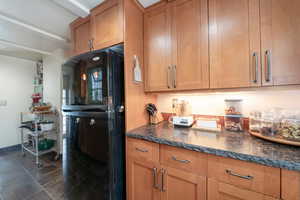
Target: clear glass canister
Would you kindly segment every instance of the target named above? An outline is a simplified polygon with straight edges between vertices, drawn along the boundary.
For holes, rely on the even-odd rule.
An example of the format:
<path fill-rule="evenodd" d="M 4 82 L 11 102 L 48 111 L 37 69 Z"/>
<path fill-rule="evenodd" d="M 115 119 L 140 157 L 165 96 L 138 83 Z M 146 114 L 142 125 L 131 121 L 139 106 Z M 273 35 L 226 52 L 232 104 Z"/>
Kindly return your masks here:
<path fill-rule="evenodd" d="M 237 116 L 231 115 L 225 115 L 224 121 L 225 129 L 229 131 L 239 132 L 243 131 L 243 119 L 241 115 L 235 115 Z"/>
<path fill-rule="evenodd" d="M 261 122 L 261 126 L 260 131 L 263 135 L 272 136 L 276 135 L 280 129 L 281 123 L 280 117 L 279 117 L 277 112 L 271 111 L 266 111 L 262 112 Z"/>
<path fill-rule="evenodd" d="M 228 99 L 226 100 L 225 101 L 225 115 L 241 115 L 242 113 L 242 100 L 240 99 Z"/>
<path fill-rule="evenodd" d="M 261 126 L 261 121 L 262 113 L 259 111 L 252 111 L 251 113 L 250 111 L 249 124 L 249 130 L 255 132 L 260 132 Z"/>
<path fill-rule="evenodd" d="M 298 119 L 283 119 L 281 123 L 280 133 L 282 137 L 287 138 L 285 139 L 300 140 L 300 120 Z"/>

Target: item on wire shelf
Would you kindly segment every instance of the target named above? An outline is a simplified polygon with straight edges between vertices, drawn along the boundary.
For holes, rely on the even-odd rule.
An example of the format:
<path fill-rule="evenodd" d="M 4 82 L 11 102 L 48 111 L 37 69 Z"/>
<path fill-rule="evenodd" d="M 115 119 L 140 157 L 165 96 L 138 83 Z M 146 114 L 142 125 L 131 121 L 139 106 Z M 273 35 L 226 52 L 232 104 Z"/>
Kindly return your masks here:
<path fill-rule="evenodd" d="M 155 105 L 150 103 L 146 105 L 146 111 L 148 112 L 149 116 L 149 123 L 152 124 L 157 124 L 163 121 L 163 118 L 160 112 L 159 113 Z"/>
<path fill-rule="evenodd" d="M 239 132 L 243 131 L 243 125 L 242 106 L 242 100 L 240 99 L 226 99 L 225 102 L 225 108 L 224 125 L 226 130 L 230 131 Z"/>
<path fill-rule="evenodd" d="M 39 123 L 40 127 L 40 130 L 43 131 L 50 131 L 54 129 L 54 122 L 52 121 L 43 121 Z"/>
<path fill-rule="evenodd" d="M 219 123 L 219 118 L 204 118 L 198 117 L 200 118 L 197 118 L 195 123 L 192 128 L 198 130 L 208 131 L 217 132 L 221 132 L 222 128 L 220 122 Z"/>
<path fill-rule="evenodd" d="M 38 143 L 38 149 L 39 151 L 43 151 L 48 150 L 54 147 L 55 143 L 55 140 L 45 138 L 45 139 L 40 140 Z"/>

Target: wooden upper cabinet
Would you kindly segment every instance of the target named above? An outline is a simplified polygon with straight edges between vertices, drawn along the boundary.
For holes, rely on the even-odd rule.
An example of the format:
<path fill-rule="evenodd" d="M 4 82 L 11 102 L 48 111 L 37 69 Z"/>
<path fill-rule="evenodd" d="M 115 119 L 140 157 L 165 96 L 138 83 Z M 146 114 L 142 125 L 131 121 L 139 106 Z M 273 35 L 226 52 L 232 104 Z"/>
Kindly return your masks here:
<path fill-rule="evenodd" d="M 90 28 L 91 26 L 90 21 L 90 17 L 85 17 L 87 18 L 79 18 L 72 23 L 70 25 L 72 41 L 73 48 L 72 55 L 78 55 L 90 51 L 89 41 L 91 38 Z"/>
<path fill-rule="evenodd" d="M 207 0 L 176 0 L 171 4 L 172 10 L 172 64 L 175 69 L 173 69 L 175 83 L 174 88 L 180 90 L 209 88 L 209 77 L 208 54 L 208 9 Z"/>
<path fill-rule="evenodd" d="M 214 179 L 208 179 L 208 200 L 275 200 L 277 199 L 263 194 L 250 191 L 233 186 L 225 183 L 219 182 Z"/>
<path fill-rule="evenodd" d="M 209 0 L 209 25 L 210 47 L 210 83 L 211 88 L 231 88 L 242 87 L 261 86 L 260 51 L 259 4 L 259 0 Z"/>
<path fill-rule="evenodd" d="M 93 46 L 94 50 L 105 48 L 123 42 L 123 34 L 124 30 L 123 23 L 124 25 L 123 18 L 124 20 L 123 11 L 123 5 L 122 0 L 106 0 L 106 1 L 91 11 L 92 34 Z"/>
<path fill-rule="evenodd" d="M 171 37 L 170 33 L 171 29 L 170 25 L 170 10 L 167 4 L 163 3 L 163 4 L 145 13 L 144 18 L 144 53 L 145 73 L 145 77 L 146 81 L 145 88 L 146 91 L 160 91 L 167 90 L 171 88 L 171 71 L 170 67 L 171 63 L 171 48 L 170 43 Z"/>
<path fill-rule="evenodd" d="M 191 200 L 206 200 L 206 177 L 202 177 L 195 174 L 184 172 L 186 171 L 176 169 L 174 168 L 166 167 L 162 166 L 163 173 L 162 174 L 163 185 L 161 197 L 162 200 L 184 200 L 182 199 Z"/>
<path fill-rule="evenodd" d="M 263 85 L 277 85 L 300 84 L 300 38 L 299 40 L 300 32 L 300 13 L 299 15 L 300 4 L 300 0 L 263 0 L 261 3 L 261 25 L 262 45 L 263 71 Z"/>

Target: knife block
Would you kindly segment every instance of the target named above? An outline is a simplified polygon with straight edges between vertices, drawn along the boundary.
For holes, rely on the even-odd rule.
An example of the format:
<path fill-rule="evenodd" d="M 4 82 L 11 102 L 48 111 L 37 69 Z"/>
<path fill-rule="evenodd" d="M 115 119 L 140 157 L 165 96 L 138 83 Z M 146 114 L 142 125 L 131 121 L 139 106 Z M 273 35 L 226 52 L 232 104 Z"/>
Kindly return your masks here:
<path fill-rule="evenodd" d="M 150 120 L 150 124 L 155 124 L 153 125 L 158 124 L 163 121 L 163 118 L 161 113 L 159 111 L 158 113 L 154 114 L 156 115 L 150 116 L 149 122 Z"/>

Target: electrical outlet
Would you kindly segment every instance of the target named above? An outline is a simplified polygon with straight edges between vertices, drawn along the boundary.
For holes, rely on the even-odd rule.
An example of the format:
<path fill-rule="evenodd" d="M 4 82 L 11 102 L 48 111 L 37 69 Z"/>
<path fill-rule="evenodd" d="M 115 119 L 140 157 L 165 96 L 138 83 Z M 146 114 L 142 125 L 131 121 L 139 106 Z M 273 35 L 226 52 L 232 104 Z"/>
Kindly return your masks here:
<path fill-rule="evenodd" d="M 7 106 L 7 100 L 1 100 L 0 98 L 0 107 L 4 107 Z"/>

